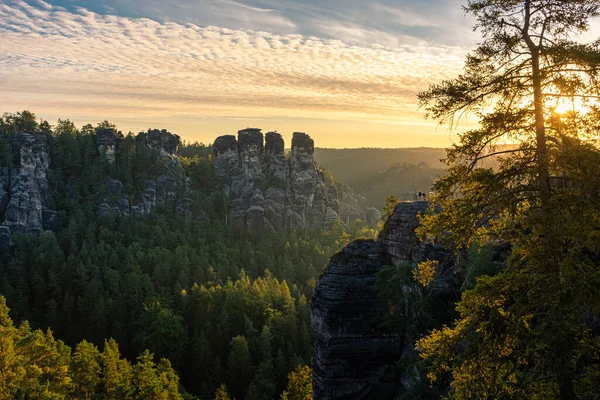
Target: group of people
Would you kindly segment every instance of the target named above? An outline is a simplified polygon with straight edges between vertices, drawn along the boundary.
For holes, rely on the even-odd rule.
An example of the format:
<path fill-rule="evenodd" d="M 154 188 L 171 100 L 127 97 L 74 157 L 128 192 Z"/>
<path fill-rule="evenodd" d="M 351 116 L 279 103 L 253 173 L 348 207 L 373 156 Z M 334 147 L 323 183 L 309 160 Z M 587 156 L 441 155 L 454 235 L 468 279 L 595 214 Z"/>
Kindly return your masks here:
<path fill-rule="evenodd" d="M 422 201 L 426 201 L 427 197 L 427 195 L 426 193 L 419 190 L 417 194 L 414 196 L 416 197 L 415 200 Z"/>

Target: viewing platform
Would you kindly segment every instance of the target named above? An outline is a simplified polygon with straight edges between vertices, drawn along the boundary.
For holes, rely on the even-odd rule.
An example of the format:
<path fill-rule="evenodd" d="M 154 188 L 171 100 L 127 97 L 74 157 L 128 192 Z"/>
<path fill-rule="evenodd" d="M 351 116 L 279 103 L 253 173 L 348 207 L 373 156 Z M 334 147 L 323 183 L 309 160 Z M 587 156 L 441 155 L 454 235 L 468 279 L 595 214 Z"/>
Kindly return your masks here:
<path fill-rule="evenodd" d="M 402 201 L 407 202 L 407 201 L 414 202 L 427 202 L 428 200 L 429 195 L 433 193 L 416 192 L 418 193 L 406 193 L 402 195 Z"/>

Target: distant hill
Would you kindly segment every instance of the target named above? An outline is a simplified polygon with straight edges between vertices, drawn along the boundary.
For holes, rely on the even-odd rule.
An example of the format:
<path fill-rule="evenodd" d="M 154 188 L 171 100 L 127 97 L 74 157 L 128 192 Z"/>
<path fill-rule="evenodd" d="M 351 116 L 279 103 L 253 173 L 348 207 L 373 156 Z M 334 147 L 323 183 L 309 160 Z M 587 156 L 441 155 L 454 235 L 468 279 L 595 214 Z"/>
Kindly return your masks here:
<path fill-rule="evenodd" d="M 336 178 L 352 187 L 355 191 L 366 198 L 369 206 L 380 208 L 384 205 L 385 198 L 393 193 L 401 199 L 408 199 L 419 190 L 428 192 L 435 178 L 444 173 L 444 165 L 439 161 L 445 157 L 445 150 L 441 148 L 409 148 L 387 149 L 370 148 L 348 149 L 338 149 L 316 148 L 314 154 L 317 161 L 321 167 L 328 171 Z"/>

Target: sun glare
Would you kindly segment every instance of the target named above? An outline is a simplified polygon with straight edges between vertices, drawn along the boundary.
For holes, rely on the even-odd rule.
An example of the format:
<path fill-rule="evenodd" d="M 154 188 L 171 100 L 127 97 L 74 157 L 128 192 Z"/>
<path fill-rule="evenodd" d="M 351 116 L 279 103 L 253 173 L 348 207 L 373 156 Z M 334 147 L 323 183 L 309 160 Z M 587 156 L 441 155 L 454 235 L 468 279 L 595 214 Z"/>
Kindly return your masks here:
<path fill-rule="evenodd" d="M 554 109 L 554 112 L 558 114 L 564 114 L 570 111 L 575 111 L 575 105 L 574 101 L 566 100 L 562 99 L 557 102 L 558 103 Z"/>
<path fill-rule="evenodd" d="M 573 99 L 571 98 L 560 98 L 547 105 L 552 109 L 554 113 L 561 115 L 565 114 L 569 112 L 575 112 L 581 114 L 585 114 L 589 111 L 591 106 L 595 104 L 595 101 L 588 100 L 585 102 L 578 98 Z"/>

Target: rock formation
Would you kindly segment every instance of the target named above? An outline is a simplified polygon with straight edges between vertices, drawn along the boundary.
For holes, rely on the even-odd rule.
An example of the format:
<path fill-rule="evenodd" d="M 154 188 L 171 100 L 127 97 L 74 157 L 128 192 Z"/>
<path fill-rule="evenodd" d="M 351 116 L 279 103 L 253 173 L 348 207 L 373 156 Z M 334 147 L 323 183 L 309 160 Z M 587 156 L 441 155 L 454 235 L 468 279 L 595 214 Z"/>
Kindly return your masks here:
<path fill-rule="evenodd" d="M 97 216 L 107 216 L 112 213 L 114 213 L 116 217 L 129 216 L 130 212 L 128 196 L 122 193 L 123 185 L 119 180 L 113 179 L 108 179 L 103 186 L 103 197 L 97 209 Z"/>
<path fill-rule="evenodd" d="M 108 128 L 104 128 L 102 129 L 97 129 L 95 137 L 96 148 L 101 155 L 105 156 L 110 164 L 115 164 L 115 156 L 117 149 L 119 141 L 123 138 L 120 132 L 117 133 L 114 129 Z"/>
<path fill-rule="evenodd" d="M 412 346 L 418 332 L 388 333 L 381 326 L 381 317 L 386 311 L 376 292 L 377 275 L 384 265 L 416 264 L 426 258 L 439 260 L 443 271 L 447 271 L 454 262 L 451 253 L 430 243 L 420 243 L 414 232 L 418 224 L 417 214 L 426 210 L 427 202 L 409 202 L 399 204 L 386 224 L 377 241 L 359 240 L 351 243 L 340 252 L 333 256 L 316 286 L 311 305 L 311 323 L 316 336 L 313 363 L 313 399 L 390 399 L 401 393 L 410 385 L 410 381 L 399 375 L 396 363 L 412 351 Z M 436 291 L 443 295 L 452 290 L 452 274 L 445 273 L 434 282 Z M 397 288 L 405 292 L 416 291 L 416 286 Z"/>
<path fill-rule="evenodd" d="M 0 137 L 1 144 L 12 157 L 10 165 L 0 168 L 0 215 L 1 219 L 0 230 L 0 244 L 9 244 L 12 233 L 32 233 L 37 235 L 46 229 L 56 229 L 60 224 L 55 212 L 48 209 L 49 203 L 49 179 L 50 160 L 48 144 L 49 139 L 45 134 L 29 133 L 19 133 Z"/>
<path fill-rule="evenodd" d="M 314 161 L 314 143 L 310 136 L 301 132 L 294 132 L 289 157 L 285 158 L 283 137 L 277 132 L 269 132 L 263 136 L 261 129 L 250 128 L 238 131 L 238 137 L 231 135 L 220 136 L 214 141 L 213 149 L 215 173 L 222 193 L 231 199 L 233 217 L 244 221 L 254 229 L 260 229 L 261 226 L 276 230 L 284 228 L 296 229 L 301 228 L 330 228 L 340 215 L 340 210 L 346 214 L 340 216 L 345 218 L 351 215 L 365 220 L 365 212 L 360 210 L 360 199 L 349 189 L 344 193 L 349 201 L 341 202 L 334 187 L 326 185 L 323 175 Z"/>
<path fill-rule="evenodd" d="M 162 158 L 161 162 L 164 166 L 165 174 L 144 182 L 140 198 L 135 204 L 129 204 L 130 193 L 124 193 L 122 183 L 114 179 L 110 179 L 104 182 L 98 195 L 100 199 L 96 212 L 98 216 L 106 216 L 112 213 L 118 217 L 134 215 L 139 216 L 146 216 L 159 207 L 172 206 L 178 215 L 188 215 L 191 211 L 193 193 L 189 179 L 185 178 L 182 167 L 176 157 L 175 153 L 180 142 L 180 137 L 165 130 L 155 130 L 140 132 L 136 137 L 136 146 L 145 146 L 159 154 Z M 102 149 L 108 149 L 104 154 L 110 153 L 111 146 L 106 144 L 109 138 L 117 137 L 104 133 L 100 139 L 96 135 L 96 144 L 101 143 Z M 180 186 L 183 186 L 183 193 L 180 195 Z"/>
<path fill-rule="evenodd" d="M 136 143 L 139 145 L 144 145 L 158 152 L 162 155 L 172 157 L 176 151 L 180 143 L 180 137 L 165 130 L 152 129 L 147 132 L 140 132 L 136 138 Z"/>

